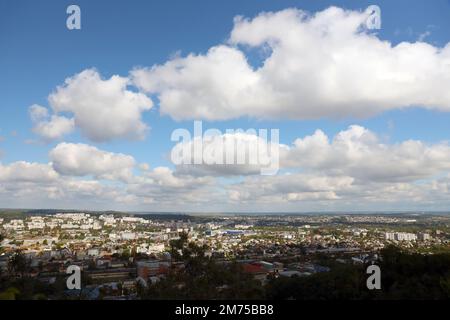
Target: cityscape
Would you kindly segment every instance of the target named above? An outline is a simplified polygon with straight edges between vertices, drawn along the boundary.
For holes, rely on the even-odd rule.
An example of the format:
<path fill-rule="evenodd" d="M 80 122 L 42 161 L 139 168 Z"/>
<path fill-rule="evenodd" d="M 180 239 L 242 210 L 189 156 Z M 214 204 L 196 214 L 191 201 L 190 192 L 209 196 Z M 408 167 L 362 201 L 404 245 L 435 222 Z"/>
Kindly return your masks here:
<path fill-rule="evenodd" d="M 0 263 L 3 290 L 0 294 L 0 298 L 16 298 L 111 300 L 206 298 L 203 291 L 192 292 L 186 297 L 183 290 L 171 291 L 167 287 L 173 280 L 178 287 L 188 280 L 179 276 L 194 266 L 192 259 L 201 257 L 203 262 L 217 264 L 217 268 L 233 267 L 235 275 L 241 273 L 238 283 L 220 277 L 222 283 L 208 289 L 210 294 L 225 298 L 233 286 L 248 282 L 248 289 L 238 294 L 247 299 L 269 299 L 284 294 L 276 289 L 284 281 L 320 277 L 345 267 L 354 268 L 364 278 L 364 266 L 379 262 L 384 250 L 395 247 L 405 254 L 417 254 L 450 257 L 450 215 L 442 213 L 414 213 L 346 214 L 342 213 L 273 215 L 144 213 L 136 214 L 113 212 L 62 212 L 39 210 L 19 211 L 3 210 L 0 231 L 2 235 Z M 67 268 L 75 265 L 81 269 L 83 285 L 78 291 L 66 288 Z M 204 266 L 197 266 L 195 281 L 201 281 Z M 20 282 L 24 278 L 34 285 L 25 286 L 20 292 Z M 449 287 L 442 286 L 439 298 L 445 298 Z M 386 297 L 394 298 L 389 296 L 391 288 L 386 288 Z M 445 282 L 445 272 L 440 278 Z"/>
<path fill-rule="evenodd" d="M 405 319 L 417 309 L 428 310 L 422 303 L 449 304 L 450 285 L 450 0 L 241 0 L 126 0 L 0 0 L 0 304 L 6 304 L 2 310 L 38 310 L 61 317 L 73 310 L 96 318 L 83 307 L 95 305 L 100 317 L 108 317 L 107 311 L 120 318 L 130 318 L 134 310 L 143 310 L 147 316 L 178 319 L 252 316 L 270 319 L 302 316 L 308 307 L 317 317 L 328 311 L 334 319 L 339 309 L 347 316 L 374 314 L 383 320 L 382 305 L 395 305 Z M 52 310 L 56 304 L 64 306 L 62 313 Z"/>

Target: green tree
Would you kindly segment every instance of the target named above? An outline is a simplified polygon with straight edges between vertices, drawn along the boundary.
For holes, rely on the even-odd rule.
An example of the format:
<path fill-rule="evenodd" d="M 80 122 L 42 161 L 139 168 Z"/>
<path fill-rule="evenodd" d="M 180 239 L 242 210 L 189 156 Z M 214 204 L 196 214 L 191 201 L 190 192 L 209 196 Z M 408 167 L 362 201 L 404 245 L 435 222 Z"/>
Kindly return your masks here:
<path fill-rule="evenodd" d="M 381 259 L 375 263 L 381 268 L 381 290 L 368 290 L 365 283 L 367 278 L 366 269 L 368 265 L 361 266 L 353 265 L 333 265 L 332 270 L 328 272 L 314 274 L 306 277 L 300 277 L 271 279 L 266 287 L 266 297 L 270 299 L 326 300 L 373 299 L 403 300 L 420 299 L 448 299 L 450 295 L 450 254 L 446 253 L 442 254 L 426 255 L 404 252 L 399 248 L 390 246 L 380 251 Z"/>
<path fill-rule="evenodd" d="M 13 253 L 8 262 L 7 268 L 9 273 L 15 276 L 19 276 L 23 278 L 30 270 L 31 261 L 19 250 L 18 250 Z"/>
<path fill-rule="evenodd" d="M 17 295 L 21 294 L 20 293 L 20 292 L 17 288 L 13 287 L 10 287 L 5 290 L 1 292 L 0 293 L 0 300 L 16 300 Z"/>
<path fill-rule="evenodd" d="M 187 234 L 180 234 L 180 238 L 171 242 L 171 246 L 170 251 L 175 258 L 171 269 L 166 277 L 156 284 L 150 285 L 148 289 L 141 294 L 144 299 L 256 299 L 264 297 L 261 284 L 249 275 L 244 273 L 240 265 L 236 263 L 224 264 L 220 264 L 205 254 L 207 247 L 198 245 L 193 242 L 188 242 L 187 238 Z"/>

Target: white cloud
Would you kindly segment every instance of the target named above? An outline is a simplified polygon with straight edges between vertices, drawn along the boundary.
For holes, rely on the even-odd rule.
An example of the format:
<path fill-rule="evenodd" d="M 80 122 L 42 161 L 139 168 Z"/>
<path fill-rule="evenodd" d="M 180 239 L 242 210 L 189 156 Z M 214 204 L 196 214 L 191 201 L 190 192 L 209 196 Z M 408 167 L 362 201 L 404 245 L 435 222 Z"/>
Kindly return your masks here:
<path fill-rule="evenodd" d="M 58 175 L 53 169 L 50 165 L 46 164 L 32 163 L 23 161 L 19 161 L 8 165 L 4 165 L 0 163 L 0 181 L 5 182 L 9 181 L 20 182 L 31 182 L 46 183 L 54 181 L 58 179 Z"/>
<path fill-rule="evenodd" d="M 157 167 L 152 170 L 148 169 L 138 176 L 132 174 L 131 167 L 134 161 L 131 157 L 119 154 L 108 153 L 89 146 L 83 145 L 60 144 L 52 155 L 56 161 L 49 164 L 32 163 L 21 161 L 6 165 L 0 164 L 0 202 L 6 207 L 72 208 L 101 209 L 145 209 L 149 210 L 148 205 L 152 205 L 152 210 L 159 208 L 163 210 L 186 209 L 188 205 L 193 207 L 213 204 L 220 199 L 221 204 L 226 194 L 221 190 L 215 179 L 208 177 L 195 177 L 186 175 L 178 176 L 167 167 Z M 86 158 L 87 153 L 92 154 L 91 158 Z M 111 181 L 99 181 L 106 178 Z M 84 178 L 80 176 L 91 176 Z"/>
<path fill-rule="evenodd" d="M 243 182 L 229 186 L 228 189 L 230 200 L 234 201 L 251 202 L 258 202 L 269 203 L 273 201 L 282 202 L 286 202 L 308 200 L 336 200 L 341 198 L 338 194 L 346 190 L 351 190 L 354 179 L 346 176 L 332 177 L 304 174 L 288 174 L 290 175 L 266 176 L 255 176 L 246 178 Z"/>
<path fill-rule="evenodd" d="M 384 143 L 372 132 L 363 127 L 354 125 L 345 130 L 338 133 L 331 141 L 321 130 L 317 130 L 313 135 L 297 139 L 289 150 L 282 149 L 281 155 L 281 165 L 285 167 L 299 168 L 331 175 L 347 175 L 363 181 L 382 181 L 387 182 L 414 181 L 419 179 L 428 178 L 450 169 L 450 146 L 446 142 L 430 145 L 414 140 L 409 140 L 393 144 Z"/>
<path fill-rule="evenodd" d="M 276 211 L 295 211 L 328 210 L 332 211 L 347 210 L 351 211 L 358 210 L 369 211 L 378 210 L 446 210 L 450 204 L 450 176 L 447 175 L 418 183 L 414 182 L 366 182 L 360 183 L 354 178 L 343 176 L 328 176 L 316 174 L 291 174 L 276 176 L 248 176 L 242 182 L 226 186 L 229 201 L 235 204 L 236 208 L 249 210 Z"/>
<path fill-rule="evenodd" d="M 38 122 L 42 120 L 47 119 L 49 116 L 48 109 L 39 105 L 35 104 L 33 104 L 29 109 L 30 116 L 33 122 Z"/>
<path fill-rule="evenodd" d="M 349 176 L 361 181 L 390 182 L 414 181 L 431 177 L 450 170 L 450 145 L 446 142 L 429 144 L 416 140 L 409 140 L 397 143 L 391 143 L 383 142 L 376 134 L 365 128 L 357 125 L 353 125 L 330 138 L 321 130 L 317 130 L 311 135 L 296 139 L 290 146 L 268 142 L 255 134 L 241 133 L 217 135 L 212 138 L 198 137 L 193 140 L 176 144 L 172 149 L 172 157 L 186 155 L 189 164 L 177 165 L 175 170 L 179 174 L 185 174 L 197 176 L 228 176 L 259 175 L 268 162 L 285 170 L 301 171 L 330 176 Z M 216 160 L 225 159 L 228 154 L 235 155 L 235 164 L 218 164 Z M 194 153 L 195 141 L 202 142 L 203 153 Z M 255 151 L 256 157 L 252 164 L 248 155 L 251 149 Z M 237 154 L 246 161 L 241 164 L 236 164 Z M 277 154 L 272 151 L 279 149 L 279 160 L 270 158 Z M 204 156 L 208 156 L 214 162 L 208 163 Z"/>
<path fill-rule="evenodd" d="M 276 174 L 279 167 L 279 148 L 287 148 L 286 146 L 280 145 L 276 142 L 266 140 L 271 138 L 270 134 L 266 137 L 257 135 L 256 131 L 253 132 L 237 131 L 235 132 L 222 134 L 218 132 L 212 135 L 207 135 L 200 137 L 194 137 L 194 139 L 177 143 L 172 149 L 171 153 L 172 157 L 172 161 L 177 160 L 176 172 L 182 174 L 219 176 L 260 174 L 270 170 L 271 174 Z"/>
<path fill-rule="evenodd" d="M 34 207 L 82 207 L 106 209 L 117 208 L 141 210 L 226 210 L 259 210 L 268 211 L 340 210 L 412 208 L 442 209 L 449 204 L 450 176 L 447 169 L 443 169 L 435 176 L 428 176 L 425 180 L 403 179 L 378 179 L 364 178 L 347 175 L 346 171 L 330 173 L 319 166 L 303 170 L 299 173 L 283 174 L 272 176 L 250 175 L 237 180 L 206 176 L 197 176 L 181 174 L 166 167 L 147 168 L 138 175 L 129 175 L 127 159 L 111 153 L 85 147 L 75 152 L 84 155 L 89 152 L 94 155 L 86 162 L 95 162 L 94 166 L 83 164 L 83 157 L 75 156 L 73 162 L 69 159 L 61 159 L 66 165 L 65 172 L 53 168 L 52 163 L 48 164 L 21 162 L 15 162 L 8 165 L 0 165 L 0 200 L 5 206 Z M 338 135 L 351 136 L 347 131 Z M 113 159 L 122 165 L 112 165 Z M 68 148 L 66 152 L 70 154 L 74 151 Z M 80 175 L 92 177 L 80 179 Z M 98 179 L 109 178 L 107 182 Z M 372 137 L 365 140 L 372 141 Z"/>
<path fill-rule="evenodd" d="M 0 164 L 0 201 L 5 207 L 36 208 L 84 208 L 88 209 L 97 208 L 108 208 L 112 205 L 115 209 L 122 204 L 122 200 L 130 196 L 121 181 L 113 182 L 106 184 L 97 180 L 83 180 L 78 177 L 63 176 L 57 173 L 50 164 L 31 163 L 22 161 L 18 161 L 7 165 Z"/>
<path fill-rule="evenodd" d="M 64 84 L 58 87 L 48 96 L 49 103 L 54 113 L 48 121 L 48 110 L 42 107 L 34 105 L 30 110 L 31 118 L 36 124 L 34 131 L 48 139 L 54 139 L 70 132 L 76 127 L 80 129 L 83 135 L 96 142 L 103 142 L 115 139 L 143 139 L 149 127 L 141 120 L 142 113 L 152 108 L 152 101 L 144 94 L 135 92 L 128 89 L 130 79 L 115 75 L 108 79 L 102 79 L 99 73 L 93 69 L 88 69 L 66 79 Z M 68 119 L 57 114 L 68 113 L 72 115 L 74 119 Z"/>
<path fill-rule="evenodd" d="M 135 164 L 135 159 L 131 156 L 122 154 L 107 152 L 99 149 L 95 147 L 84 144 L 60 143 L 49 154 L 54 170 L 63 175 L 76 176 L 84 176 L 91 175 L 98 178 L 114 180 L 115 179 L 128 180 L 132 178 L 132 171 Z"/>
<path fill-rule="evenodd" d="M 252 108 L 256 97 L 262 103 L 266 96 L 258 86 L 259 76 L 255 74 L 247 63 L 245 55 L 237 49 L 222 45 L 210 49 L 206 55 L 190 55 L 185 58 L 176 58 L 161 66 L 155 66 L 151 68 L 135 69 L 131 72 L 133 82 L 140 88 L 149 93 L 157 93 L 160 101 L 160 110 L 162 114 L 167 114 L 176 119 L 206 119 L 211 120 L 236 118 L 243 114 L 242 108 Z"/>
<path fill-rule="evenodd" d="M 20 179 L 20 176 L 10 176 L 8 180 L 4 180 L 0 185 L 0 200 L 6 207 L 33 208 L 84 208 L 88 209 L 97 208 L 109 208 L 114 202 L 114 209 L 120 204 L 120 198 L 127 194 L 119 187 L 115 185 L 107 185 L 95 180 L 82 180 L 59 176 L 55 179 L 49 180 L 44 177 L 33 179 L 24 178 Z M 17 166 L 17 164 L 11 164 L 10 166 Z"/>
<path fill-rule="evenodd" d="M 30 116 L 34 125 L 33 131 L 47 141 L 61 139 L 65 135 L 71 133 L 75 128 L 75 124 L 74 119 L 70 119 L 63 116 L 53 115 L 49 117 L 48 109 L 44 107 L 35 104 L 29 108 Z"/>
<path fill-rule="evenodd" d="M 412 106 L 418 106 L 445 111 L 450 111 L 450 52 L 450 43 L 441 49 L 423 42 L 410 43 L 404 42 L 394 45 L 363 28 L 367 15 L 362 12 L 331 7 L 312 15 L 296 9 L 288 9 L 273 13 L 263 13 L 252 19 L 236 18 L 228 45 L 213 46 L 205 55 L 191 54 L 184 58 L 175 58 L 162 65 L 156 65 L 150 68 L 136 69 L 131 72 L 133 82 L 144 91 L 158 96 L 160 103 L 160 111 L 176 119 L 196 119 L 221 120 L 241 117 L 315 119 L 325 117 L 337 118 L 350 116 L 367 117 L 384 111 Z M 270 53 L 261 66 L 255 69 L 248 63 L 245 55 L 238 46 L 259 50 L 269 48 Z"/>
<path fill-rule="evenodd" d="M 157 167 L 152 170 L 145 171 L 139 176 L 135 176 L 133 180 L 127 185 L 126 189 L 129 195 L 135 198 L 134 205 L 138 203 L 142 205 L 151 204 L 157 207 L 163 206 L 168 210 L 172 210 L 175 206 L 179 209 L 186 208 L 186 206 L 201 206 L 207 203 L 211 204 L 220 199 L 223 204 L 224 194 L 216 179 L 209 177 L 196 177 L 188 175 L 180 175 L 166 167 Z"/>
<path fill-rule="evenodd" d="M 242 181 L 224 186 L 228 193 L 228 197 L 231 202 L 249 208 L 255 207 L 267 210 L 276 208 L 280 210 L 295 210 L 295 204 L 303 204 L 299 211 L 312 208 L 319 210 L 363 210 L 379 208 L 384 209 L 402 208 L 409 209 L 421 207 L 426 209 L 437 208 L 442 209 L 449 204 L 450 180 L 450 147 L 448 143 L 426 144 L 420 141 L 409 140 L 391 144 L 380 141 L 376 134 L 360 126 L 353 125 L 330 138 L 323 131 L 318 130 L 312 135 L 296 139 L 292 146 L 281 148 L 281 165 L 284 170 L 293 170 L 293 173 L 274 176 L 265 176 L 255 175 L 245 177 Z"/>

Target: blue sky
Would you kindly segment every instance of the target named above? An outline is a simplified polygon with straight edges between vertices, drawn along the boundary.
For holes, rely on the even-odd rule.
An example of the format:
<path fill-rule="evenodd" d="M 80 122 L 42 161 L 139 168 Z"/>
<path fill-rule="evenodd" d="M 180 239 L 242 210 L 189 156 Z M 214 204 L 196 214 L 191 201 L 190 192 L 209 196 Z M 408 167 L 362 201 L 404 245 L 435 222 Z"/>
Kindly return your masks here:
<path fill-rule="evenodd" d="M 114 153 L 130 155 L 139 163 L 148 163 L 152 168 L 160 166 L 174 168 L 167 156 L 174 144 L 169 138 L 173 130 L 180 127 L 192 130 L 193 119 L 178 121 L 171 115 L 161 115 L 156 93 L 146 93 L 153 101 L 154 107 L 142 114 L 142 120 L 150 129 L 144 140 L 114 139 L 103 142 L 92 141 L 78 127 L 73 133 L 52 141 L 43 141 L 34 131 L 28 108 L 34 104 L 49 107 L 48 96 L 69 77 L 76 75 L 86 69 L 95 68 L 105 80 L 114 75 L 126 77 L 133 68 L 161 65 L 177 54 L 182 57 L 192 53 L 205 55 L 211 47 L 226 43 L 233 28 L 233 18 L 239 14 L 251 19 L 263 12 L 275 12 L 289 8 L 296 8 L 313 14 L 334 6 L 349 10 L 362 11 L 373 3 L 381 8 L 382 26 L 375 36 L 381 41 L 388 41 L 394 46 L 401 42 L 416 43 L 422 36 L 425 42 L 437 48 L 443 48 L 450 40 L 450 0 L 425 1 L 259 1 L 255 0 L 237 1 L 67 1 L 19 1 L 0 2 L 0 123 L 0 162 L 5 166 L 21 161 L 45 164 L 49 162 L 49 152 L 60 143 L 81 143 Z M 312 134 L 319 128 L 330 138 L 354 124 L 364 127 L 375 134 L 385 143 L 391 145 L 413 139 L 431 145 L 449 140 L 450 113 L 443 108 L 410 107 L 394 108 L 365 117 L 356 117 L 351 114 L 344 114 L 340 117 L 319 117 L 312 120 L 299 117 L 291 120 L 288 114 L 279 118 L 262 119 L 246 115 L 227 119 L 205 119 L 204 126 L 224 130 L 228 128 L 280 128 L 280 143 L 290 144 L 296 139 Z M 82 30 L 68 30 L 66 26 L 66 7 L 73 3 L 79 5 L 82 13 Z M 256 68 L 264 62 L 258 52 L 242 45 L 241 49 L 247 56 L 249 64 Z M 33 204 L 45 207 L 54 205 L 51 200 L 36 200 Z M 20 200 L 11 202 L 11 206 L 20 206 Z M 439 171 L 436 175 L 444 176 L 446 171 Z M 57 205 L 66 206 L 63 198 Z M 238 181 L 242 178 L 232 177 L 230 181 Z M 225 205 L 217 209 L 235 207 Z M 132 87 L 132 92 L 138 92 L 138 88 Z M 132 205 L 137 208 L 146 208 L 140 205 Z M 426 175 L 425 180 L 433 178 Z M 64 112 L 60 115 L 71 116 Z"/>

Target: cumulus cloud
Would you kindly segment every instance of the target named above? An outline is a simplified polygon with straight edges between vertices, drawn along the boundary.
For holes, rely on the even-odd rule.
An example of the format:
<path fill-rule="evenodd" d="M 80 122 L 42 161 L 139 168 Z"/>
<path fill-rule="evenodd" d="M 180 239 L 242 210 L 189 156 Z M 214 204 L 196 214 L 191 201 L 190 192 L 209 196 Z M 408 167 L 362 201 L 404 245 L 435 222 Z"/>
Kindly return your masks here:
<path fill-rule="evenodd" d="M 101 142 L 119 138 L 141 139 L 145 136 L 148 126 L 141 121 L 141 113 L 152 108 L 152 101 L 144 95 L 127 89 L 129 82 L 128 78 L 115 75 L 108 79 L 104 80 L 96 70 L 88 69 L 72 77 L 66 79 L 64 85 L 58 87 L 49 97 L 49 102 L 52 108 L 56 112 L 68 112 L 73 114 L 76 126 L 91 140 Z"/>
<path fill-rule="evenodd" d="M 104 142 L 116 139 L 143 139 L 149 127 L 142 121 L 142 113 L 152 108 L 153 104 L 150 98 L 143 94 L 135 92 L 129 89 L 130 82 L 128 78 L 115 75 L 108 79 L 103 79 L 95 69 L 88 69 L 66 79 L 63 85 L 57 87 L 55 91 L 49 95 L 48 100 L 53 112 L 50 118 L 48 109 L 34 104 L 30 109 L 30 116 L 35 124 L 34 131 L 48 140 L 59 138 L 71 132 L 76 127 L 80 129 L 83 135 L 96 142 Z M 73 115 L 70 119 L 60 115 L 61 112 Z"/>
<path fill-rule="evenodd" d="M 186 204 L 197 204 L 209 202 L 212 203 L 220 198 L 224 197 L 223 191 L 221 192 L 220 184 L 217 183 L 217 180 L 211 177 L 198 177 L 187 175 L 179 175 L 167 167 L 157 167 L 152 170 L 144 172 L 141 176 L 136 177 L 133 183 L 130 183 L 127 187 L 128 192 L 144 203 L 152 203 L 156 205 L 166 205 L 170 207 L 176 206 L 181 203 Z"/>
<path fill-rule="evenodd" d="M 187 205 L 196 206 L 200 204 L 213 203 L 219 199 L 223 203 L 224 193 L 220 191 L 219 185 L 215 183 L 215 179 L 207 177 L 177 176 L 173 171 L 166 167 L 158 167 L 144 172 L 139 176 L 130 176 L 127 166 L 131 164 L 131 159 L 118 155 L 78 146 L 77 152 L 83 154 L 67 158 L 67 165 L 63 168 L 50 164 L 31 163 L 20 161 L 6 165 L 0 164 L 0 200 L 5 206 L 28 207 L 65 207 L 70 208 L 84 206 L 90 208 L 113 209 L 122 208 L 126 209 L 147 208 L 151 204 L 153 208 L 172 208 L 185 209 Z M 85 166 L 80 162 L 85 151 L 93 154 L 94 164 Z M 67 152 L 73 154 L 74 146 L 58 148 L 58 152 Z M 107 182 L 99 181 L 104 178 L 111 180 Z M 123 164 L 113 165 L 114 160 Z M 55 157 L 61 156 L 55 153 Z M 81 177 L 87 175 L 91 177 Z"/>
<path fill-rule="evenodd" d="M 12 163 L 8 165 L 0 165 L 0 200 L 5 206 L 14 207 L 64 207 L 69 208 L 78 207 L 86 205 L 90 208 L 98 206 L 108 207 L 112 203 L 120 204 L 120 198 L 127 194 L 123 189 L 116 185 L 107 185 L 95 180 L 82 180 L 69 177 L 64 177 L 60 175 L 48 164 L 30 163 L 21 161 Z"/>
<path fill-rule="evenodd" d="M 20 162 L 0 166 L 0 198 L 7 203 L 13 201 L 42 201 L 46 203 L 75 203 L 81 201 L 107 208 L 112 205 L 133 208 L 145 208 L 150 205 L 154 208 L 169 210 L 188 208 L 241 208 L 263 210 L 305 210 L 312 208 L 323 210 L 382 208 L 386 209 L 393 208 L 428 205 L 432 208 L 440 208 L 449 203 L 450 179 L 450 146 L 446 142 L 431 144 L 411 140 L 395 143 L 384 142 L 374 133 L 364 127 L 353 125 L 330 138 L 320 129 L 311 135 L 298 138 L 290 145 L 280 145 L 280 162 L 282 170 L 278 175 L 261 176 L 257 168 L 244 165 L 240 167 L 201 164 L 193 167 L 183 166 L 177 168 L 141 166 L 141 170 L 133 171 L 137 164 L 131 156 L 109 152 L 84 144 L 59 143 L 50 153 L 51 164 Z M 259 137 L 246 133 L 238 133 L 233 135 L 225 134 L 218 137 L 255 145 Z M 205 149 L 222 152 L 223 145 L 211 139 Z M 190 148 L 193 141 L 184 144 L 178 144 L 178 148 Z"/>
<path fill-rule="evenodd" d="M 258 202 L 285 201 L 318 200 L 335 200 L 340 199 L 339 192 L 352 188 L 353 178 L 344 176 L 340 177 L 335 177 L 319 176 L 304 174 L 287 174 L 289 175 L 269 176 L 260 176 L 248 177 L 242 182 L 228 187 L 229 196 L 231 200 L 247 202 L 250 201 Z"/>
<path fill-rule="evenodd" d="M 31 119 L 34 122 L 38 122 L 49 117 L 48 109 L 39 105 L 35 104 L 31 106 L 30 105 L 29 111 Z"/>
<path fill-rule="evenodd" d="M 286 168 L 299 168 L 324 173 L 330 175 L 347 175 L 363 181 L 380 181 L 389 182 L 412 181 L 430 177 L 450 169 L 450 146 L 445 142 L 429 145 L 417 140 L 409 140 L 393 144 L 383 143 L 376 134 L 361 126 L 353 125 L 346 130 L 339 132 L 333 139 L 329 139 L 322 130 L 317 130 L 313 135 L 297 139 L 289 149 L 282 149 L 281 164 Z"/>
<path fill-rule="evenodd" d="M 4 165 L 0 163 L 0 181 L 5 182 L 9 181 L 20 182 L 38 182 L 43 183 L 55 181 L 58 177 L 58 173 L 54 171 L 50 165 L 46 164 L 32 163 L 24 161 L 19 161 L 8 165 Z"/>
<path fill-rule="evenodd" d="M 49 154 L 52 162 L 48 164 L 17 162 L 6 165 L 0 164 L 0 200 L 6 205 L 25 206 L 51 206 L 70 207 L 82 203 L 92 208 L 118 208 L 180 210 L 191 208 L 198 211 L 229 208 L 233 210 L 270 210 L 301 211 L 310 209 L 325 210 L 381 208 L 386 209 L 420 207 L 426 205 L 430 208 L 437 209 L 449 204 L 450 178 L 448 165 L 443 165 L 448 154 L 445 145 L 419 145 L 429 151 L 423 152 L 416 148 L 411 148 L 410 159 L 405 155 L 397 157 L 395 148 L 404 148 L 402 143 L 389 145 L 381 143 L 373 133 L 361 127 L 354 126 L 337 134 L 332 140 L 319 131 L 313 135 L 299 139 L 289 148 L 284 149 L 289 157 L 290 164 L 285 163 L 285 170 L 292 168 L 294 172 L 269 176 L 247 175 L 239 179 L 225 179 L 205 170 L 202 175 L 173 170 L 167 167 L 143 168 L 138 175 L 131 171 L 135 163 L 133 157 L 104 151 L 86 145 L 61 143 Z M 370 157 L 384 157 L 386 161 L 399 161 L 398 166 L 409 161 L 416 161 L 416 152 L 425 153 L 426 162 L 422 159 L 403 175 L 377 176 L 378 166 L 376 161 L 369 162 Z M 351 163 L 347 167 L 339 163 L 340 157 Z M 361 174 L 354 167 L 361 166 L 368 174 Z M 301 158 L 314 152 L 318 154 L 316 158 Z M 434 168 L 424 172 L 420 170 L 421 166 Z M 375 152 L 369 150 L 374 147 Z"/>
<path fill-rule="evenodd" d="M 135 164 L 135 160 L 132 156 L 104 151 L 92 146 L 84 144 L 60 143 L 55 148 L 50 151 L 50 157 L 54 170 L 62 175 L 77 176 L 86 176 L 90 175 L 102 179 L 106 179 L 115 180 L 113 179 L 129 180 L 132 176 L 132 171 Z"/>
<path fill-rule="evenodd" d="M 185 58 L 176 58 L 163 65 L 140 69 L 137 68 L 131 71 L 133 82 L 144 91 L 150 93 L 157 93 L 160 101 L 160 112 L 178 120 L 185 119 L 203 119 L 212 120 L 236 118 L 243 114 L 242 108 L 257 108 L 255 98 L 262 103 L 265 98 L 271 98 L 258 86 L 259 76 L 253 72 L 247 62 L 244 54 L 236 48 L 221 45 L 210 49 L 206 55 L 196 55 L 192 54 Z"/>
<path fill-rule="evenodd" d="M 160 101 L 160 111 L 176 119 L 193 119 L 222 120 L 248 116 L 259 118 L 285 118 L 308 119 L 346 117 L 350 116 L 367 117 L 388 110 L 414 106 L 450 111 L 450 91 L 446 89 L 450 84 L 450 43 L 441 48 L 422 42 L 404 42 L 394 45 L 365 29 L 366 13 L 332 7 L 312 15 L 296 9 L 288 9 L 277 12 L 263 13 L 252 19 L 236 17 L 228 44 L 214 46 L 205 54 L 191 54 L 186 57 L 177 57 L 161 65 L 155 65 L 150 68 L 138 68 L 131 72 L 133 82 L 143 91 L 157 95 Z M 250 65 L 242 48 L 253 50 L 264 50 L 270 53 L 259 68 Z"/>
<path fill-rule="evenodd" d="M 374 182 L 358 183 L 354 178 L 343 176 L 335 177 L 306 174 L 290 174 L 278 176 L 249 176 L 239 183 L 226 186 L 229 200 L 240 208 L 257 208 L 264 211 L 279 210 L 283 212 L 290 211 L 329 210 L 333 211 L 344 210 L 392 210 L 396 209 L 409 210 L 413 208 L 427 210 L 445 210 L 450 203 L 449 198 L 450 185 L 448 176 L 434 179 L 421 183 L 389 182 Z"/>
<path fill-rule="evenodd" d="M 158 208 L 166 210 L 185 209 L 189 206 L 195 207 L 207 204 L 224 203 L 225 195 L 215 177 L 197 177 L 185 174 L 181 175 L 166 167 L 157 167 L 151 170 L 148 165 L 140 171 L 139 175 L 134 174 L 135 160 L 131 156 L 103 151 L 91 146 L 83 144 L 59 143 L 50 153 L 51 163 L 46 164 L 40 163 L 20 161 L 7 164 L 0 164 L 0 201 L 7 207 L 65 207 L 69 208 L 86 206 L 90 209 L 96 208 L 105 209 L 111 208 L 136 209 L 149 209 L 147 205 L 152 205 L 152 209 Z"/>
<path fill-rule="evenodd" d="M 30 116 L 34 125 L 33 132 L 37 134 L 47 141 L 61 139 L 65 135 L 70 133 L 74 130 L 75 126 L 74 119 L 62 116 L 54 115 L 50 116 L 47 108 L 34 104 L 29 108 Z"/>
<path fill-rule="evenodd" d="M 363 127 L 354 125 L 330 138 L 321 130 L 317 130 L 312 135 L 296 139 L 292 145 L 280 147 L 280 161 L 282 169 L 294 172 L 272 176 L 262 176 L 258 175 L 248 176 L 239 182 L 224 186 L 228 193 L 228 197 L 231 202 L 256 206 L 266 205 L 275 208 L 277 203 L 283 208 L 291 210 L 295 208 L 289 204 L 301 203 L 309 208 L 314 207 L 320 210 L 356 209 L 379 208 L 385 209 L 402 207 L 409 210 L 412 206 L 417 207 L 428 206 L 441 209 L 449 203 L 448 198 L 450 187 L 450 145 L 446 142 L 431 144 L 426 144 L 420 141 L 411 140 L 395 143 L 385 143 L 374 133 Z"/>
<path fill-rule="evenodd" d="M 242 130 L 231 133 L 222 134 L 218 132 L 200 137 L 194 137 L 192 140 L 179 142 L 172 148 L 171 155 L 171 159 L 175 162 L 177 173 L 195 175 L 206 175 L 217 176 L 263 174 L 276 174 L 279 168 L 279 152 L 280 146 L 278 142 L 278 136 L 274 137 L 269 134 L 265 136 L 256 134 L 256 131 L 252 132 L 246 132 Z M 286 146 L 281 145 L 281 148 L 286 148 Z"/>
<path fill-rule="evenodd" d="M 264 139 L 260 135 L 242 132 L 210 136 L 196 137 L 192 140 L 179 142 L 171 150 L 172 160 L 176 159 L 176 173 L 181 174 L 186 174 L 198 176 L 227 176 L 258 175 L 262 173 L 261 169 L 271 166 L 286 170 L 301 171 L 332 176 L 350 176 L 360 181 L 385 182 L 401 182 L 412 181 L 432 177 L 450 169 L 450 145 L 446 142 L 427 144 L 418 140 L 408 140 L 396 143 L 383 142 L 375 133 L 363 127 L 353 124 L 333 137 L 328 137 L 322 130 L 318 129 L 311 135 L 295 139 L 291 146 Z M 227 164 L 226 159 L 230 154 L 233 162 Z M 200 147 L 201 152 L 196 152 L 196 142 Z"/>

